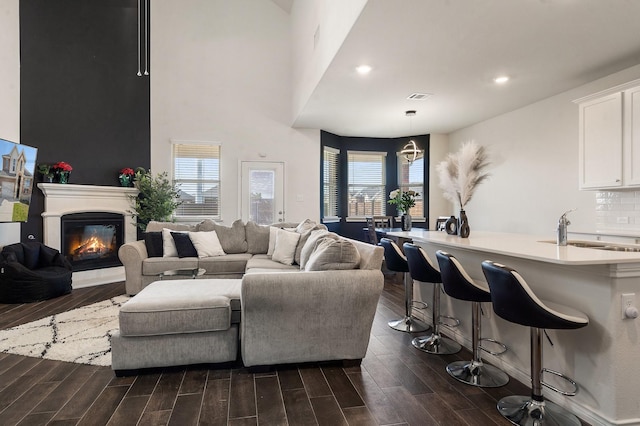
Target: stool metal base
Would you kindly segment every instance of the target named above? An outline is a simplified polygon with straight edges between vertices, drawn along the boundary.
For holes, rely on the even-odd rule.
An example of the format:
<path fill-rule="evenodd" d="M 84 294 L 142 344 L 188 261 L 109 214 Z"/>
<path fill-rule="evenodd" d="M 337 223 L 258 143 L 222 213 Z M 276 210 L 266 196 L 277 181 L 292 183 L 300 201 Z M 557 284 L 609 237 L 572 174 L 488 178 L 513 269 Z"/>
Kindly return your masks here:
<path fill-rule="evenodd" d="M 566 426 L 580 426 L 581 422 L 575 415 L 554 403 L 546 400 L 542 402 L 532 400 L 531 397 L 525 396 L 516 395 L 503 398 L 497 403 L 497 408 L 501 415 L 515 425 L 526 426 Z"/>
<path fill-rule="evenodd" d="M 461 350 L 461 345 L 449 338 L 442 336 L 439 334 L 433 334 L 429 336 L 417 337 L 412 340 L 412 345 L 416 348 L 427 353 L 444 355 L 449 354 L 455 354 Z"/>
<path fill-rule="evenodd" d="M 421 321 L 413 317 L 403 317 L 403 318 L 396 320 L 389 321 L 388 324 L 391 328 L 398 331 L 411 333 L 416 332 L 422 332 L 427 331 L 430 327 Z"/>
<path fill-rule="evenodd" d="M 446 370 L 451 376 L 460 381 L 467 384 L 480 387 L 499 387 L 507 384 L 509 380 L 509 376 L 501 370 L 495 367 L 480 362 L 472 361 L 457 361 L 447 365 Z"/>

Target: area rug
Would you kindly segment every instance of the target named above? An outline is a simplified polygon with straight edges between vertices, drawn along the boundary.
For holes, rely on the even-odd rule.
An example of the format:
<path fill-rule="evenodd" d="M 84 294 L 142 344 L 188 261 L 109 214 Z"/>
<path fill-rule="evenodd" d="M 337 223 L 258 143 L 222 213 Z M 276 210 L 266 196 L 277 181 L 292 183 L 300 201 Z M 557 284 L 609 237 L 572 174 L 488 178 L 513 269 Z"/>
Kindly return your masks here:
<path fill-rule="evenodd" d="M 5 330 L 0 330 L 0 352 L 47 359 L 102 366 L 111 366 L 111 336 L 114 330 L 118 329 L 118 314 L 120 306 L 131 298 L 123 295 L 100 302 L 78 308 Z"/>

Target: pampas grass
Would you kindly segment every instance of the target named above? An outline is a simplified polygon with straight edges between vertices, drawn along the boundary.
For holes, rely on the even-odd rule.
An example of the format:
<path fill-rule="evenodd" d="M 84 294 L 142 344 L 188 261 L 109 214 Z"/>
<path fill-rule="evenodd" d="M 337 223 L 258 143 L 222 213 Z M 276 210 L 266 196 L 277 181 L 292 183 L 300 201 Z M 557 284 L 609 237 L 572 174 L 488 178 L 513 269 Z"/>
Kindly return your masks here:
<path fill-rule="evenodd" d="M 482 146 L 480 146 L 474 141 L 465 142 L 458 153 L 452 153 L 448 154 L 445 160 L 438 164 L 436 169 L 440 179 L 440 186 L 444 192 L 443 196 L 454 204 L 459 203 L 461 210 L 469 202 L 477 186 L 490 176 L 485 171 L 489 164 L 486 149 Z"/>

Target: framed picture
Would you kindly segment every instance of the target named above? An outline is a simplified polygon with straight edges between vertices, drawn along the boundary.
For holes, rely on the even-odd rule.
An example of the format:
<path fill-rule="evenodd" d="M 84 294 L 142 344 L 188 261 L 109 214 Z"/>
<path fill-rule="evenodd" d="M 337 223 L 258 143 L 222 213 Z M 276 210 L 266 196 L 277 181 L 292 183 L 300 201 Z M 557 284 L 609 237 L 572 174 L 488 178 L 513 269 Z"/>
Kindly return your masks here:
<path fill-rule="evenodd" d="M 2 162 L 0 170 L 0 222 L 26 222 L 28 217 L 28 212 L 34 185 L 35 169 L 37 150 L 36 148 L 2 139 L 0 139 L 0 154 L 2 158 Z"/>
<path fill-rule="evenodd" d="M 436 221 L 435 229 L 438 231 L 446 231 L 446 221 L 450 218 L 448 217 L 438 217 L 438 219 Z"/>

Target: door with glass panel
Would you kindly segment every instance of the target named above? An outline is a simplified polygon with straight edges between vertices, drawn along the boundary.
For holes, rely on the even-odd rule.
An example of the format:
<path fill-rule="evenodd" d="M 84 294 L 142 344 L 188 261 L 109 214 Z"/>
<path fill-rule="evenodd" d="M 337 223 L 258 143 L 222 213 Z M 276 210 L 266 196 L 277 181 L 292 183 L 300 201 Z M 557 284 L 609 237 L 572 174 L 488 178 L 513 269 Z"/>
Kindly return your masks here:
<path fill-rule="evenodd" d="M 241 217 L 245 223 L 250 220 L 262 225 L 285 221 L 284 202 L 284 163 L 280 162 L 247 162 L 243 161 L 241 164 Z"/>

